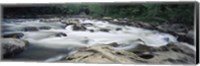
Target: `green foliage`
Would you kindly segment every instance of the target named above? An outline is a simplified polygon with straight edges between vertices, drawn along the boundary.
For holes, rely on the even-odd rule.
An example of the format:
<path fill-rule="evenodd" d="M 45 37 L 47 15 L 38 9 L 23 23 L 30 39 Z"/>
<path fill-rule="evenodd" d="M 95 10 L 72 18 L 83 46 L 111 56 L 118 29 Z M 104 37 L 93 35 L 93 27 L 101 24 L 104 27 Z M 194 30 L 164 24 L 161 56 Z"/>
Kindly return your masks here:
<path fill-rule="evenodd" d="M 128 18 L 134 21 L 143 21 L 147 22 L 168 23 L 180 23 L 188 25 L 193 25 L 194 15 L 194 3 L 190 3 L 174 4 L 154 4 L 147 3 L 143 4 L 133 4 L 129 3 L 121 4 L 112 4 L 106 3 L 108 4 L 93 3 L 90 3 L 86 4 L 69 4 L 59 5 L 55 5 L 48 7 L 40 7 L 26 8 L 22 8 L 21 11 L 14 11 L 11 10 L 15 10 L 15 9 L 12 9 L 5 11 L 6 12 L 12 12 L 11 15 L 14 12 L 16 12 L 16 14 L 20 14 L 22 13 L 28 15 L 47 14 L 53 14 L 72 15 L 77 15 L 81 13 L 81 12 L 85 12 L 87 14 L 92 16 L 99 17 L 108 16 L 116 18 Z M 16 9 L 18 10 L 20 9 Z"/>

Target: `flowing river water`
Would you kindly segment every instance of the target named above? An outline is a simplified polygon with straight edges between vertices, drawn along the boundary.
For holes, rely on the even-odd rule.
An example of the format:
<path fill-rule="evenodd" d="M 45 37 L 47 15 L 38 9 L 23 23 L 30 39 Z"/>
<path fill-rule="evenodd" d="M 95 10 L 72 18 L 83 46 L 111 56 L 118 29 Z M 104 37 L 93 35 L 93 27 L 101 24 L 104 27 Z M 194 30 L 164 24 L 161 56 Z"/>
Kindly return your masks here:
<path fill-rule="evenodd" d="M 118 25 L 112 24 L 106 21 L 102 21 L 93 19 L 89 19 L 77 18 L 79 20 L 80 24 L 90 24 L 88 25 L 83 25 L 88 29 L 84 31 L 79 31 L 73 30 L 73 25 L 69 25 L 67 26 L 64 24 L 60 22 L 43 22 L 38 19 L 5 19 L 2 23 L 3 34 L 6 33 L 12 33 L 19 32 L 24 34 L 24 36 L 20 39 L 26 40 L 29 42 L 29 46 L 25 49 L 25 51 L 18 55 L 10 59 L 12 60 L 16 60 L 39 61 L 43 61 L 56 57 L 57 59 L 65 55 L 75 48 L 86 47 L 88 47 L 97 44 L 107 44 L 115 42 L 121 45 L 126 45 L 131 44 L 131 45 L 119 48 L 120 49 L 125 49 L 132 48 L 137 45 L 133 43 L 139 39 L 145 42 L 143 43 L 149 46 L 158 47 L 168 44 L 170 42 L 177 42 L 177 41 L 176 37 L 166 33 L 161 33 L 161 32 L 144 29 L 131 26 Z M 38 28 L 43 27 L 49 27 L 52 29 L 39 29 L 39 31 L 24 31 L 22 30 L 26 27 L 31 27 L 29 26 Z M 63 33 L 67 35 L 68 36 L 56 36 L 54 35 L 58 33 Z M 101 29 L 106 29 L 110 31 L 101 31 Z"/>

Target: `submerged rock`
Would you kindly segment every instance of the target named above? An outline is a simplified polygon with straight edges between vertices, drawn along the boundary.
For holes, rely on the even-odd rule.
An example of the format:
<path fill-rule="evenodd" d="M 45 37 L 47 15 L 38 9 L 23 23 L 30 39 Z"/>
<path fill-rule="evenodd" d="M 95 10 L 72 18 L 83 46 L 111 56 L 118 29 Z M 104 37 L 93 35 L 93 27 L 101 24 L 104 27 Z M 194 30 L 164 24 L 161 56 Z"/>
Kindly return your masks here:
<path fill-rule="evenodd" d="M 111 30 L 102 28 L 101 30 L 100 28 L 100 31 L 105 32 L 109 32 Z"/>
<path fill-rule="evenodd" d="M 36 27 L 24 27 L 23 31 L 38 31 L 38 28 Z"/>
<path fill-rule="evenodd" d="M 23 40 L 12 38 L 3 38 L 2 41 L 2 52 L 3 58 L 6 58 L 14 56 L 20 53 L 25 49 L 27 45 L 26 42 L 23 41 Z"/>
<path fill-rule="evenodd" d="M 116 31 L 122 30 L 122 28 L 116 28 Z"/>
<path fill-rule="evenodd" d="M 94 30 L 92 29 L 89 30 L 90 32 L 94 32 Z"/>
<path fill-rule="evenodd" d="M 43 27 L 39 27 L 39 29 L 43 29 L 48 30 L 52 28 L 47 26 L 41 26 Z"/>
<path fill-rule="evenodd" d="M 93 24 L 91 23 L 83 23 L 80 25 L 85 26 L 93 26 Z"/>
<path fill-rule="evenodd" d="M 62 33 L 58 33 L 54 36 L 60 37 L 63 36 L 67 36 L 67 34 L 60 32 Z"/>
<path fill-rule="evenodd" d="M 4 33 L 1 35 L 5 38 L 20 38 L 24 36 L 24 34 L 22 33 Z"/>

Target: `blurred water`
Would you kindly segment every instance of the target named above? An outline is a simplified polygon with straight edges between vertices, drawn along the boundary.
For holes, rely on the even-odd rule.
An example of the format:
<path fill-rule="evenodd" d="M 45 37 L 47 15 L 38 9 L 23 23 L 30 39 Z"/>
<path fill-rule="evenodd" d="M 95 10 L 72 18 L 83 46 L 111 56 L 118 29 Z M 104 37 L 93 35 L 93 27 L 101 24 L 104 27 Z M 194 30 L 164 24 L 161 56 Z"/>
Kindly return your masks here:
<path fill-rule="evenodd" d="M 25 35 L 20 39 L 28 40 L 31 45 L 21 54 L 14 58 L 17 58 L 15 59 L 32 60 L 43 60 L 51 57 L 55 57 L 57 55 L 62 55 L 68 53 L 68 49 L 91 46 L 97 44 L 107 44 L 111 43 L 116 42 L 119 44 L 134 44 L 133 40 L 134 41 L 139 39 L 143 41 L 145 45 L 157 47 L 165 45 L 169 42 L 177 42 L 176 37 L 172 36 L 172 35 L 155 31 L 138 28 L 130 26 L 124 26 L 112 24 L 106 21 L 102 21 L 85 19 L 77 18 L 80 22 L 80 24 L 84 24 L 89 23 L 93 25 L 90 25 L 84 26 L 88 29 L 85 31 L 75 31 L 72 29 L 73 25 L 66 26 L 60 22 L 40 22 L 39 20 L 35 19 L 36 20 L 31 20 L 21 19 L 21 22 L 20 20 L 16 19 L 7 19 L 6 22 L 1 23 L 7 28 L 3 28 L 4 32 L 2 33 L 13 32 L 21 32 Z M 38 27 L 47 26 L 52 28 L 48 30 L 41 30 L 33 32 L 26 32 L 22 31 L 24 27 L 31 27 L 29 26 L 40 28 Z M 63 36 L 59 37 L 55 36 L 56 33 L 60 33 L 61 32 L 67 34 L 67 36 Z M 99 29 L 105 29 L 109 30 L 108 32 L 104 32 Z M 16 20 L 20 21 L 20 22 L 15 22 Z M 117 29 L 121 28 L 120 29 L 122 30 L 115 30 Z M 93 32 L 89 31 L 91 30 L 95 31 Z"/>

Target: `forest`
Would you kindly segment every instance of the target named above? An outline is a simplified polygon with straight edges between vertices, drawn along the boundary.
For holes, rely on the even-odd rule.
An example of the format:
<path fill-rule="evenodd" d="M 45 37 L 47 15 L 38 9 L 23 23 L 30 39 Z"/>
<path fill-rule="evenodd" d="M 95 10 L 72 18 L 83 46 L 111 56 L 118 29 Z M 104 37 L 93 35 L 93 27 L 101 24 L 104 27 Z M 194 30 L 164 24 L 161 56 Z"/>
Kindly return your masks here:
<path fill-rule="evenodd" d="M 164 23 L 179 23 L 184 24 L 190 26 L 192 26 L 194 21 L 194 3 L 181 3 L 177 4 L 173 3 L 172 4 L 152 3 L 145 3 L 139 4 L 135 3 L 114 3 L 116 4 L 110 3 L 80 3 L 76 4 L 74 3 L 71 3 L 67 4 L 60 4 L 56 5 L 54 4 L 47 6 L 37 6 L 19 7 L 5 7 L 4 10 L 4 14 L 3 12 L 5 19 L 7 16 L 16 17 L 22 17 L 22 15 L 28 17 L 35 17 L 38 15 L 59 15 L 66 16 L 73 15 L 77 15 L 83 12 L 88 15 L 95 17 L 100 17 L 107 16 L 115 18 L 127 18 L 133 21 L 143 21 L 147 22 Z"/>

